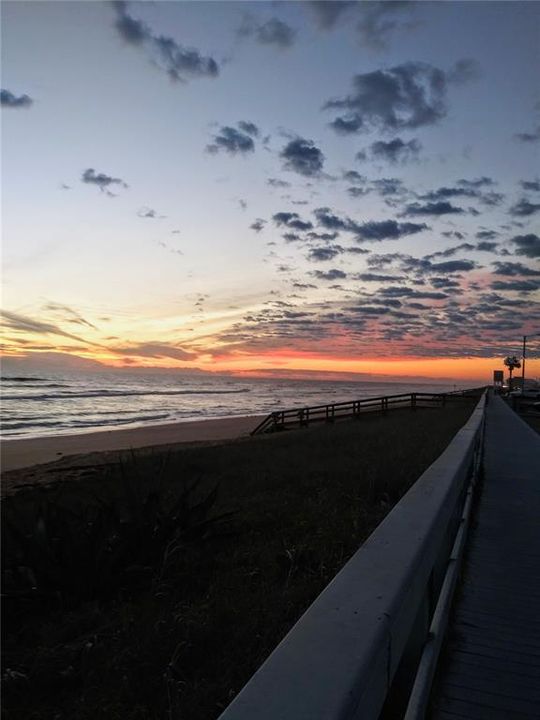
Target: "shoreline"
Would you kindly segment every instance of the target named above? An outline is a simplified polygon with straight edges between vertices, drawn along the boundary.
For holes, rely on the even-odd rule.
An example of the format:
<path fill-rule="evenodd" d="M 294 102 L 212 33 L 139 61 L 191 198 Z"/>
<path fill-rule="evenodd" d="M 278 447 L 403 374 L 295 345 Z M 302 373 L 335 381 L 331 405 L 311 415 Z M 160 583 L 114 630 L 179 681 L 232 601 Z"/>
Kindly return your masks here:
<path fill-rule="evenodd" d="M 28 438 L 6 439 L 1 441 L 0 446 L 1 461 L 0 468 L 2 473 L 52 462 L 69 456 L 103 452 L 156 447 L 163 445 L 174 445 L 186 443 L 207 442 L 236 439 L 247 436 L 266 415 L 243 415 L 209 419 L 203 419 L 119 429 L 99 430 L 83 433 Z"/>

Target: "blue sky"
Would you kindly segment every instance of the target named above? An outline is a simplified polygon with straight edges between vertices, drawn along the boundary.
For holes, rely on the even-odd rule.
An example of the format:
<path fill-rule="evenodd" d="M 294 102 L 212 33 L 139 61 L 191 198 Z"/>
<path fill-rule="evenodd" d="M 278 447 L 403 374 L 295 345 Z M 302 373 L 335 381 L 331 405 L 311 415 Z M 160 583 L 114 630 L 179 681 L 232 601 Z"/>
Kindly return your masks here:
<path fill-rule="evenodd" d="M 395 364 L 429 357 L 435 373 L 445 358 L 483 357 L 483 361 L 517 351 L 521 334 L 539 331 L 540 92 L 540 6 L 533 2 L 317 2 L 212 2 L 90 3 L 6 2 L 2 5 L 3 297 L 6 354 L 66 353 L 111 364 L 197 366 L 215 370 L 289 368 L 363 370 L 362 359 L 373 354 Z"/>

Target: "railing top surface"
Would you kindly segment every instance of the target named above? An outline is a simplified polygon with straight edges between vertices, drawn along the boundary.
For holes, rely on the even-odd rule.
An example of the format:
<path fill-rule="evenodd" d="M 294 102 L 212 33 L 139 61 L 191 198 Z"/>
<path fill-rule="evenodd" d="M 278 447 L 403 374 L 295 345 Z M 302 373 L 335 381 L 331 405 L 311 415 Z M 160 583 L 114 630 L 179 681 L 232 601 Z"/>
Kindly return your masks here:
<path fill-rule="evenodd" d="M 372 719 L 377 717 L 398 664 L 437 556 L 467 477 L 467 472 L 483 422 L 485 401 L 484 394 L 468 421 L 437 460 L 429 467 L 304 614 L 222 715 L 220 720 L 334 720 Z"/>

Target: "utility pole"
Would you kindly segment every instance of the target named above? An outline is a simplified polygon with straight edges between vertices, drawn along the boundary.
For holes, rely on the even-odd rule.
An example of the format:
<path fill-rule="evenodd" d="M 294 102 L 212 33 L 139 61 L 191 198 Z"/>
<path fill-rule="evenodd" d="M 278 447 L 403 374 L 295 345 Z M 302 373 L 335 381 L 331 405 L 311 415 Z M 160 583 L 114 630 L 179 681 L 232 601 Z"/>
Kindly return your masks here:
<path fill-rule="evenodd" d="M 525 372 L 526 350 L 526 343 L 527 337 L 525 334 L 523 337 L 522 365 L 522 384 L 521 382 L 522 393 L 524 393 L 525 389 Z"/>

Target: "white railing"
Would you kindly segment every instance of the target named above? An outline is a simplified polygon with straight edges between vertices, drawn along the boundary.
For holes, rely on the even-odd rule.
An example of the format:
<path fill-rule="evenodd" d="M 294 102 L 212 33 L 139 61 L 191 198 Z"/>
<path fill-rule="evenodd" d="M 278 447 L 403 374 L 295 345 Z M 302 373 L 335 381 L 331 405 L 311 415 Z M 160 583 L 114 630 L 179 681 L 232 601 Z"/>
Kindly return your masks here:
<path fill-rule="evenodd" d="M 484 394 L 469 419 L 442 454 L 424 473 L 303 615 L 221 716 L 221 720 L 376 720 L 385 705 L 390 717 L 403 716 L 419 665 L 425 662 L 426 640 L 430 641 L 430 625 L 449 569 L 455 562 L 451 554 L 456 533 L 462 532 L 465 498 L 470 505 L 470 482 L 480 464 L 486 395 Z"/>

